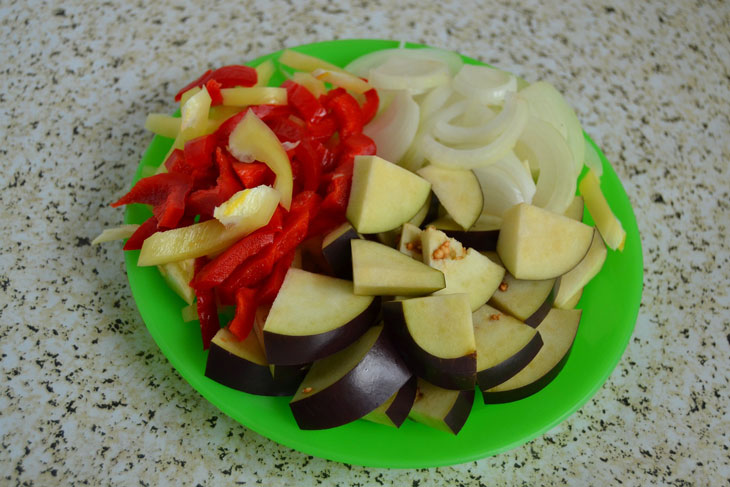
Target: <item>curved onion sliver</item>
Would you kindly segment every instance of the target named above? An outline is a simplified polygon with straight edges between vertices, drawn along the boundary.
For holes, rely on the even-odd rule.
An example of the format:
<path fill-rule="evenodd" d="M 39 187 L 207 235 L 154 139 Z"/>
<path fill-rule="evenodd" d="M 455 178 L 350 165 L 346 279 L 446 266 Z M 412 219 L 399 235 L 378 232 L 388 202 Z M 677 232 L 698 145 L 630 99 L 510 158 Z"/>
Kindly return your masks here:
<path fill-rule="evenodd" d="M 418 129 L 419 123 L 419 107 L 406 91 L 400 91 L 394 97 L 387 108 L 379 114 L 367 125 L 363 129 L 363 133 L 373 139 L 377 148 L 376 155 L 396 164 L 401 159 L 411 145 Z"/>
<path fill-rule="evenodd" d="M 517 91 L 517 81 L 515 76 L 511 74 L 497 69 L 484 66 L 472 65 L 464 65 L 456 75 L 453 80 L 454 90 L 466 97 L 485 105 L 501 105 L 507 93 Z"/>
<path fill-rule="evenodd" d="M 494 139 L 503 131 L 505 126 L 515 115 L 517 108 L 517 96 L 508 96 L 501 111 L 487 122 L 480 125 L 464 126 L 458 126 L 449 123 L 449 117 L 452 113 L 447 109 L 442 112 L 443 117 L 438 120 L 435 125 L 433 131 L 434 136 L 443 142 L 454 144 L 474 144 Z M 462 104 L 465 112 L 473 104 L 473 101 L 469 99 Z"/>
<path fill-rule="evenodd" d="M 483 204 L 482 213 L 501 218 L 505 211 L 515 205 L 523 202 L 524 198 L 521 192 L 517 186 L 507 174 L 501 171 L 493 169 L 493 165 L 488 167 L 478 168 L 473 170 L 481 186 L 483 195 Z"/>
<path fill-rule="evenodd" d="M 572 201 L 576 191 L 576 179 L 574 175 L 573 158 L 570 150 L 564 139 L 552 125 L 535 117 L 530 117 L 515 147 L 515 153 L 520 159 L 529 161 L 531 167 L 537 167 L 539 172 L 532 204 L 558 213 L 563 214 Z"/>
<path fill-rule="evenodd" d="M 428 59 L 421 59 L 394 54 L 382 64 L 370 70 L 367 76 L 372 86 L 378 89 L 395 90 L 407 90 L 412 94 L 420 94 L 436 87 L 450 82 L 451 76 L 447 65 L 440 61 Z"/>
<path fill-rule="evenodd" d="M 530 115 L 545 121 L 555 128 L 565 140 L 571 152 L 574 166 L 574 177 L 578 177 L 583 167 L 586 147 L 582 130 L 580 123 L 574 111 L 559 91 L 549 83 L 542 81 L 531 84 L 519 92 L 520 96 L 528 102 Z"/>
<path fill-rule="evenodd" d="M 454 52 L 436 48 L 406 49 L 400 48 L 377 51 L 358 57 L 346 66 L 345 70 L 360 77 L 368 77 L 371 69 L 375 68 L 384 63 L 393 56 L 404 57 L 419 59 L 433 60 L 441 62 L 447 66 L 451 75 L 455 75 L 463 67 L 463 60 L 458 54 Z"/>
<path fill-rule="evenodd" d="M 495 139 L 486 144 L 478 147 L 460 148 L 449 147 L 438 141 L 430 134 L 424 134 L 423 141 L 423 149 L 426 156 L 432 164 L 450 168 L 472 169 L 487 166 L 494 163 L 507 154 L 513 148 L 524 128 L 528 118 L 528 109 L 525 101 L 517 98 L 513 115 L 509 120 L 505 120 L 503 129 Z"/>

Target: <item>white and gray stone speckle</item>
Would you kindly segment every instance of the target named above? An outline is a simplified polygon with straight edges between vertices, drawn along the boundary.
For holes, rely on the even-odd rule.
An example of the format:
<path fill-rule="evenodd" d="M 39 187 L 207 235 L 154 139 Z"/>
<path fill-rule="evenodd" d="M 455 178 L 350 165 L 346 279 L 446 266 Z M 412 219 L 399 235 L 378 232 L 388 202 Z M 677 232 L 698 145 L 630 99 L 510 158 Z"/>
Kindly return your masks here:
<path fill-rule="evenodd" d="M 622 0 L 598 3 L 585 1 L 401 2 L 252 1 L 191 3 L 169 0 L 157 2 L 3 2 L 0 6 L 0 138 L 0 218 L 4 235 L 0 243 L 0 485 L 157 485 L 174 480 L 181 485 L 449 485 L 726 485 L 730 477 L 729 396 L 730 317 L 728 240 L 730 175 L 730 4 L 721 1 L 633 2 Z M 120 223 L 123 213 L 107 206 L 129 186 L 135 166 L 151 137 L 142 129 L 147 112 L 171 112 L 177 88 L 209 67 L 244 61 L 288 46 L 339 38 L 385 38 L 420 42 L 458 51 L 533 79 L 547 79 L 566 95 L 589 133 L 613 164 L 635 208 L 644 250 L 644 293 L 636 329 L 621 362 L 600 391 L 576 413 L 544 435 L 502 455 L 452 467 L 406 471 L 356 467 L 314 458 L 279 445 L 227 418 L 179 377 L 151 339 L 136 309 L 125 276 L 120 243 L 91 247 L 90 240 L 104 228 Z"/>

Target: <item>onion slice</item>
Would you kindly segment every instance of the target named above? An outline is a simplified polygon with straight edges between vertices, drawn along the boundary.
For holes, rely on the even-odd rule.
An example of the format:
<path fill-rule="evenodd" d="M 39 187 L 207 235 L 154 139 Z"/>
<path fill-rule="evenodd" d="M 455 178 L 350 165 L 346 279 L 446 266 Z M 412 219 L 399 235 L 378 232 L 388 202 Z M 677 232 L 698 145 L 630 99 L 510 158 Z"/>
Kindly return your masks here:
<path fill-rule="evenodd" d="M 585 145 L 583 132 L 579 121 L 574 111 L 557 89 L 549 83 L 540 81 L 532 84 L 519 92 L 520 96 L 527 101 L 529 107 L 530 115 L 548 123 L 559 132 L 566 142 L 571 152 L 573 161 L 573 176 L 577 178 L 583 168 L 585 153 Z"/>
<path fill-rule="evenodd" d="M 436 87 L 450 82 L 451 76 L 447 65 L 441 61 L 429 59 L 422 59 L 394 54 L 382 64 L 370 70 L 367 77 L 372 85 L 377 89 L 394 90 L 407 90 L 412 94 L 420 94 Z"/>
<path fill-rule="evenodd" d="M 571 202 L 576 192 L 576 178 L 574 174 L 573 158 L 567 143 L 553 126 L 536 117 L 530 117 L 515 147 L 515 153 L 520 159 L 529 161 L 531 167 L 536 168 L 539 172 L 532 204 L 563 215 Z"/>
<path fill-rule="evenodd" d="M 372 139 L 376 144 L 378 156 L 393 163 L 398 163 L 411 145 L 418 129 L 419 123 L 419 107 L 407 91 L 398 91 L 393 99 L 385 110 L 377 115 L 370 123 L 363 128 L 363 133 Z"/>
<path fill-rule="evenodd" d="M 393 56 L 400 58 L 406 58 L 437 61 L 446 65 L 449 71 L 452 76 L 459 72 L 463 65 L 463 61 L 460 55 L 454 52 L 435 48 L 428 48 L 412 49 L 396 48 L 372 52 L 359 57 L 348 64 L 345 68 L 345 70 L 359 77 L 368 77 L 371 70 L 385 63 Z"/>
<path fill-rule="evenodd" d="M 473 171 L 480 183 L 483 195 L 483 214 L 501 218 L 504 212 L 511 207 L 522 202 L 531 203 L 535 190 L 535 185 L 525 167 L 512 151 L 506 156 L 490 166 L 474 169 Z"/>
<path fill-rule="evenodd" d="M 487 166 L 494 163 L 504 156 L 514 147 L 528 120 L 528 110 L 526 102 L 517 97 L 515 101 L 514 109 L 509 119 L 505 120 L 500 133 L 490 142 L 477 147 L 457 148 L 448 146 L 436 140 L 432 134 L 425 134 L 423 138 L 423 150 L 431 164 L 452 168 L 471 169 Z"/>
<path fill-rule="evenodd" d="M 468 109 L 474 110 L 474 102 L 470 99 L 466 100 L 460 104 L 458 109 L 454 106 L 441 112 L 439 120 L 435 123 L 433 131 L 434 136 L 443 142 L 454 144 L 474 144 L 494 139 L 501 133 L 508 122 L 515 117 L 518 102 L 516 96 L 508 96 L 502 110 L 495 116 L 488 107 L 480 107 L 485 110 L 489 110 L 492 118 L 480 125 L 460 126 L 449 123 L 455 111 L 462 109 L 456 116 L 466 114 Z"/>
<path fill-rule="evenodd" d="M 513 92 L 517 92 L 517 81 L 515 76 L 511 74 L 497 69 L 484 66 L 465 64 L 453 79 L 454 90 L 466 97 L 474 100 L 484 105 L 501 105 L 507 93 Z"/>

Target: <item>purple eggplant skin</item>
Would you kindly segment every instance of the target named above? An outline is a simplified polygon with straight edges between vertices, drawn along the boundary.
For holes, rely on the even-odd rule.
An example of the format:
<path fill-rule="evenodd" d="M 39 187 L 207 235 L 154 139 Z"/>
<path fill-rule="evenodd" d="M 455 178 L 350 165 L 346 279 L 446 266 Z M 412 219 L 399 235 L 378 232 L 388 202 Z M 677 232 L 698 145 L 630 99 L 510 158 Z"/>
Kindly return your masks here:
<path fill-rule="evenodd" d="M 443 358 L 435 356 L 422 349 L 414 340 L 408 332 L 401 301 L 390 301 L 383 304 L 382 308 L 384 321 L 394 337 L 402 356 L 414 374 L 437 386 L 447 389 L 456 390 L 467 390 L 474 389 L 476 384 L 476 352 L 458 358 Z"/>
<path fill-rule="evenodd" d="M 538 331 L 529 343 L 516 353 L 502 362 L 484 370 L 477 372 L 477 384 L 482 391 L 495 387 L 505 382 L 522 370 L 537 354 L 543 345 L 543 341 Z"/>
<path fill-rule="evenodd" d="M 323 244 L 322 251 L 323 256 L 329 265 L 334 276 L 343 279 L 352 280 L 353 271 L 352 268 L 352 258 L 350 240 L 355 239 L 360 239 L 361 237 L 351 225 L 347 224 L 347 227 L 335 229 L 334 231 L 345 231 L 339 235 L 326 245 Z"/>
<path fill-rule="evenodd" d="M 452 408 L 444 419 L 444 423 L 447 425 L 454 435 L 458 434 L 468 418 L 474 402 L 475 396 L 475 389 L 460 391 L 459 395 Z"/>
<path fill-rule="evenodd" d="M 496 251 L 496 245 L 499 234 L 499 230 L 476 230 L 472 231 L 450 230 L 442 230 L 448 237 L 453 238 L 461 243 L 465 247 L 472 248 L 477 251 L 481 252 L 492 251 Z"/>
<path fill-rule="evenodd" d="M 524 323 L 534 328 L 537 328 L 551 310 L 560 284 L 560 277 L 555 282 L 553 287 L 548 296 L 539 308 L 534 313 L 524 320 Z"/>
<path fill-rule="evenodd" d="M 551 370 L 536 381 L 519 388 L 505 391 L 494 392 L 482 391 L 483 400 L 485 404 L 499 404 L 517 401 L 532 395 L 540 391 L 552 382 L 562 369 L 567 361 L 573 347 Z"/>
<path fill-rule="evenodd" d="M 257 364 L 236 355 L 213 343 L 210 347 L 206 364 L 205 376 L 228 387 L 251 394 L 267 396 L 290 396 L 295 393 L 309 366 L 305 365 L 294 367 L 280 378 L 274 379 L 271 374 L 269 366 Z"/>
<path fill-rule="evenodd" d="M 412 374 L 398 353 L 388 333 L 383 329 L 374 344 L 359 363 L 335 383 L 320 391 L 314 391 L 311 396 L 290 403 L 290 408 L 299 427 L 304 430 L 326 429 L 343 425 L 361 418 L 385 402 L 411 378 Z"/>
<path fill-rule="evenodd" d="M 407 417 L 412 407 L 415 400 L 417 389 L 417 380 L 416 376 L 412 376 L 399 390 L 391 404 L 385 412 L 385 413 L 396 427 L 400 427 Z"/>
<path fill-rule="evenodd" d="M 377 296 L 364 311 L 349 322 L 339 327 L 324 333 L 314 335 L 292 336 L 263 331 L 263 339 L 266 356 L 269 363 L 279 365 L 295 365 L 312 362 L 323 358 L 347 347 L 363 335 L 376 321 L 379 317 L 381 304 L 380 300 Z"/>

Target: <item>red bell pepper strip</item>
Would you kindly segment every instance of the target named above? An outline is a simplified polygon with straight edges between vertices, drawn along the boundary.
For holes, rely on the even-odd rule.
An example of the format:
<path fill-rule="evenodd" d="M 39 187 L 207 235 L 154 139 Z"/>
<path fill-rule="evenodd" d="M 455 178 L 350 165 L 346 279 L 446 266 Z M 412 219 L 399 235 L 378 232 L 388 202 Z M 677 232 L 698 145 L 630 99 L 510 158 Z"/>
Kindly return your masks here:
<path fill-rule="evenodd" d="M 186 198 L 193 186 L 193 179 L 187 175 L 176 173 L 162 173 L 140 179 L 127 194 L 111 205 L 113 207 L 135 203 L 149 204 L 153 206 L 153 213 L 157 221 L 158 228 L 175 228 L 185 211 Z"/>
<path fill-rule="evenodd" d="M 180 149 L 174 149 L 170 154 L 164 163 L 166 168 L 169 172 L 178 172 L 185 173 L 184 169 L 186 166 L 185 164 L 184 151 Z"/>
<path fill-rule="evenodd" d="M 180 90 L 175 96 L 175 101 L 180 101 L 183 93 L 195 87 L 201 87 L 206 84 L 209 80 L 213 79 L 220 85 L 219 88 L 228 88 L 238 86 L 252 86 L 256 84 L 257 80 L 257 73 L 255 69 L 247 66 L 233 65 L 224 66 L 215 70 L 207 70 L 203 75 Z"/>
<path fill-rule="evenodd" d="M 240 341 L 247 338 L 253 327 L 257 305 L 257 289 L 242 287 L 237 290 L 235 296 L 236 309 L 234 317 L 228 325 L 229 331 Z"/>
<path fill-rule="evenodd" d="M 300 161 L 300 172 L 299 176 L 301 184 L 302 191 L 316 191 L 319 186 L 322 169 L 322 154 L 324 147 L 318 142 L 313 141 L 308 137 L 302 138 L 299 144 L 295 149 L 295 154 L 296 160 Z"/>
<path fill-rule="evenodd" d="M 215 188 L 201 189 L 191 193 L 188 199 L 186 211 L 188 215 L 201 215 L 207 217 L 212 216 L 215 207 L 222 204 L 237 192 L 243 189 L 233 169 L 230 157 L 219 147 L 216 148 L 216 164 L 219 170 Z"/>
<path fill-rule="evenodd" d="M 372 120 L 376 114 L 379 106 L 379 97 L 375 88 L 364 92 L 365 100 L 361 108 L 362 114 L 362 120 L 363 126 L 368 124 Z"/>
<path fill-rule="evenodd" d="M 308 89 L 301 85 L 289 80 L 280 85 L 287 90 L 287 101 L 299 114 L 306 122 L 314 122 L 323 117 L 327 114 L 327 110 L 322 105 L 319 101 Z"/>
<path fill-rule="evenodd" d="M 223 298 L 234 296 L 236 291 L 242 287 L 254 287 L 266 278 L 273 269 L 275 262 L 274 256 L 275 256 L 276 245 L 272 244 L 254 256 L 248 259 L 234 270 L 225 281 L 217 287 Z"/>
<path fill-rule="evenodd" d="M 328 100 L 326 106 L 331 109 L 338 123 L 339 128 L 340 138 L 344 139 L 351 135 L 361 133 L 363 128 L 363 121 L 362 112 L 359 104 L 355 98 L 347 92 L 343 92 Z"/>
<path fill-rule="evenodd" d="M 181 172 L 193 176 L 195 183 L 195 188 L 198 189 L 211 182 L 210 180 L 215 178 L 214 169 L 214 156 L 216 148 L 216 138 L 211 135 L 205 135 L 186 142 L 183 149 L 185 161 L 184 166 L 181 164 L 177 167 L 176 172 Z"/>
<path fill-rule="evenodd" d="M 273 117 L 266 121 L 267 124 L 276 135 L 281 142 L 296 142 L 302 139 L 305 135 L 306 131 L 304 126 L 294 121 L 289 117 Z"/>
<path fill-rule="evenodd" d="M 139 226 L 126 242 L 122 250 L 140 250 L 145 239 L 153 234 L 157 231 L 157 222 L 156 217 L 152 216 Z"/>
<path fill-rule="evenodd" d="M 292 109 L 287 105 L 269 105 L 266 104 L 254 106 L 250 108 L 259 118 L 265 122 L 272 118 L 279 117 L 289 117 L 292 113 Z"/>
<path fill-rule="evenodd" d="M 202 341 L 204 350 L 208 349 L 211 341 L 220 328 L 219 320 L 215 295 L 212 289 L 195 290 L 196 298 L 196 304 L 200 325 Z M 196 272 L 205 265 L 207 259 L 204 257 L 195 260 L 195 268 Z"/>
<path fill-rule="evenodd" d="M 202 74 L 199 78 L 185 86 L 175 95 L 174 99 L 177 103 L 180 101 L 183 94 L 193 88 L 197 86 L 202 86 L 209 79 L 213 71 L 212 70 L 208 70 Z"/>
<path fill-rule="evenodd" d="M 343 139 L 340 145 L 341 151 L 339 155 L 339 163 L 338 167 L 346 163 L 352 163 L 357 155 L 376 155 L 376 144 L 371 138 L 361 133 L 357 133 Z"/>
<path fill-rule="evenodd" d="M 247 163 L 238 161 L 232 161 L 232 168 L 238 177 L 244 188 L 253 188 L 263 184 L 269 185 L 273 184 L 276 176 L 273 172 L 266 164 L 258 162 Z"/>
<path fill-rule="evenodd" d="M 283 231 L 276 238 L 274 260 L 278 261 L 286 255 L 295 250 L 305 239 L 308 233 L 309 223 L 318 210 L 321 199 L 317 194 L 311 191 L 299 193 L 292 202 L 291 211 L 286 217 Z"/>
<path fill-rule="evenodd" d="M 293 250 L 279 259 L 275 265 L 271 273 L 262 284 L 257 295 L 257 301 L 259 305 L 264 304 L 271 304 L 275 299 L 279 291 L 287 273 L 295 257 L 295 251 Z"/>
<path fill-rule="evenodd" d="M 277 231 L 265 227 L 241 239 L 205 265 L 195 276 L 193 280 L 190 284 L 194 289 L 209 289 L 220 284 L 243 262 L 274 242 L 275 235 Z"/>
<path fill-rule="evenodd" d="M 232 116 L 222 123 L 213 134 L 215 138 L 217 146 L 227 147 L 231 133 L 246 114 L 247 109 Z"/>
<path fill-rule="evenodd" d="M 257 73 L 255 69 L 247 66 L 237 65 L 230 65 L 218 68 L 210 74 L 210 79 L 213 79 L 219 83 L 221 88 L 229 88 L 239 86 L 249 87 L 255 85 L 257 81 Z"/>
<path fill-rule="evenodd" d="M 337 122 L 333 115 L 329 114 L 318 120 L 313 122 L 307 122 L 307 128 L 308 134 L 312 139 L 321 140 L 326 140 L 333 136 L 337 129 Z"/>
<path fill-rule="evenodd" d="M 221 84 L 217 80 L 213 79 L 209 79 L 205 84 L 207 90 L 211 98 L 211 106 L 221 105 L 223 102 L 223 97 L 221 91 Z"/>

